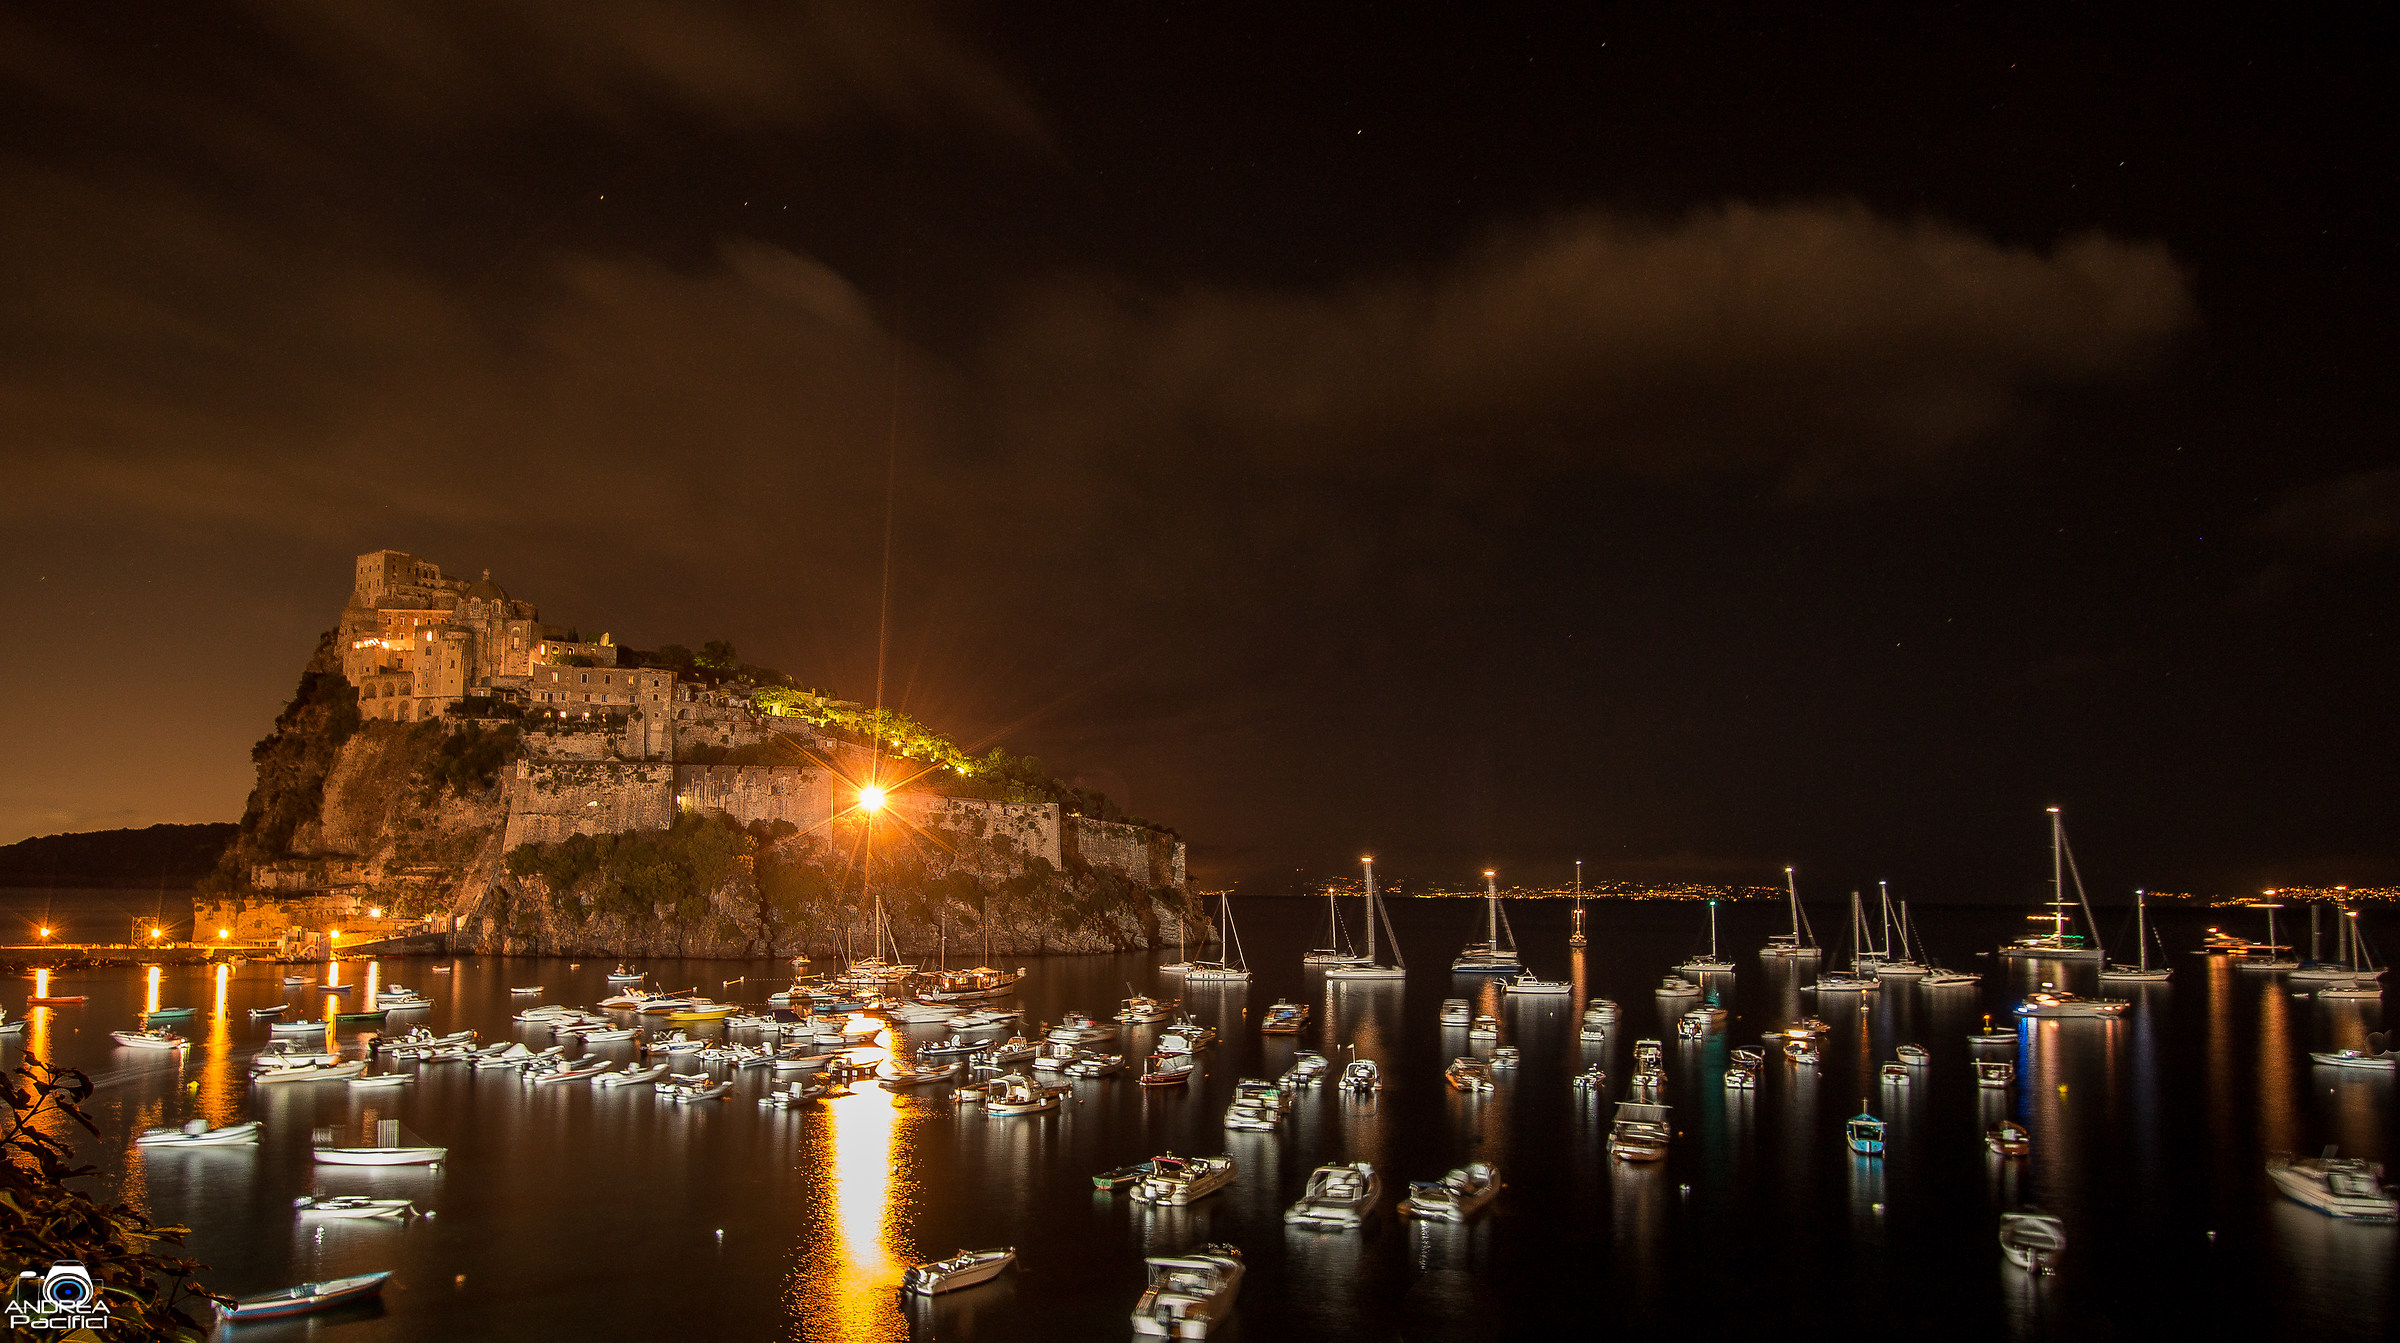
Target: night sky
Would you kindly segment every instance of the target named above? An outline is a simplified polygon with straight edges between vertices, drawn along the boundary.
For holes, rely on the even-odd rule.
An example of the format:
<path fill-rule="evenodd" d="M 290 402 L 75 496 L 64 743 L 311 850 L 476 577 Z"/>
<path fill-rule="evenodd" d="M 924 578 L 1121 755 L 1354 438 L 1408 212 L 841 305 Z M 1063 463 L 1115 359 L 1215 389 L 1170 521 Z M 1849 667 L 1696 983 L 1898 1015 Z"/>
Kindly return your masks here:
<path fill-rule="evenodd" d="M 1197 881 L 1277 892 L 1368 852 L 1413 880 L 1613 878 L 1774 883 L 1790 861 L 1819 896 L 1884 876 L 1919 899 L 2013 898 L 2047 875 L 2045 805 L 2063 805 L 2093 894 L 2400 882 L 2391 597 L 2396 568 L 2394 32 L 2288 9 L 2244 19 L 1978 6 L 1819 14 L 1794 5 L 1606 7 L 1563 27 L 1550 8 L 1152 5 L 293 4 L 8 6 L 0 43 L 0 450 L 5 462 L 0 836 L 237 816 L 261 736 L 368 549 L 406 548 L 539 603 L 545 618 L 641 646 L 712 639 L 850 698 L 874 700 L 888 484 L 892 523 L 886 700 L 973 745 L 1003 744 L 1186 833 Z"/>

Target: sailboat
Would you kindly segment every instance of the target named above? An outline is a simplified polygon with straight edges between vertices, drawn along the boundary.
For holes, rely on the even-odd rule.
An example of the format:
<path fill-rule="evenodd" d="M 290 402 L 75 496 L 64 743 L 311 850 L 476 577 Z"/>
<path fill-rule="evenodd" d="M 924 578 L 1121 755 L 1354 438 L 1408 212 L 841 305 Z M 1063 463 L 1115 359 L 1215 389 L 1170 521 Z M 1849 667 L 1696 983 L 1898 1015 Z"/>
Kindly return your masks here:
<path fill-rule="evenodd" d="M 1247 982 L 1251 975 L 1244 962 L 1230 907 L 1230 891 L 1220 894 L 1220 920 L 1226 958 L 1221 961 L 1194 961 L 1185 972 L 1186 982 Z"/>
<path fill-rule="evenodd" d="M 1911 934 L 1905 902 L 1893 902 L 1889 896 L 1888 881 L 1878 881 L 1886 926 L 1884 954 L 1876 969 L 1878 976 L 1917 977 L 1928 973 L 1928 966 L 1911 954 Z"/>
<path fill-rule="evenodd" d="M 1587 945 L 1585 929 L 1585 908 L 1581 879 L 1583 863 L 1578 859 L 1575 864 L 1575 876 L 1573 902 L 1571 914 L 1571 929 L 1568 945 L 1572 948 L 1581 948 Z"/>
<path fill-rule="evenodd" d="M 1854 891 L 1851 898 L 1851 935 L 1854 952 L 1852 971 L 1846 974 L 1838 971 L 1819 975 L 1813 987 L 1820 992 L 1858 992 L 1875 991 L 1880 987 L 1871 969 L 1877 959 L 1868 938 L 1862 903 L 1858 892 Z"/>
<path fill-rule="evenodd" d="M 2234 963 L 2241 970 L 2263 972 L 2284 972 L 2299 969 L 2299 961 L 2287 954 L 2293 948 L 2278 943 L 2275 927 L 2275 911 L 2282 906 L 2277 902 L 2262 902 L 2259 906 L 2267 911 L 2267 938 L 2264 944 L 2251 944 L 2249 952 L 2236 959 Z"/>
<path fill-rule="evenodd" d="M 846 974 L 837 978 L 836 982 L 863 987 L 898 984 L 916 975 L 917 967 L 899 962 L 899 951 L 878 891 L 872 898 L 870 936 L 871 955 L 851 961 Z"/>
<path fill-rule="evenodd" d="M 1324 945 L 1305 951 L 1301 959 L 1304 966 L 1340 966 L 1366 963 L 1351 946 L 1338 912 L 1338 900 L 1335 888 L 1329 884 L 1326 890 L 1328 906 L 1328 928 Z M 1373 916 L 1370 908 L 1367 916 L 1371 922 Z"/>
<path fill-rule="evenodd" d="M 2077 874 L 2075 878 L 2079 901 L 2067 902 L 2064 897 L 2068 874 L 2072 871 L 2072 858 L 2065 842 L 2060 808 L 2048 808 L 2052 822 L 2053 842 L 2053 879 L 2049 913 L 2028 915 L 2029 920 L 2052 922 L 2052 931 L 2016 938 L 1999 949 L 2000 956 L 2096 962 L 2103 960 L 2103 948 L 2082 934 L 2069 931 L 2069 908 L 2080 903 L 2087 928 L 2091 925 L 2091 915 Z"/>
<path fill-rule="evenodd" d="M 2100 972 L 2099 977 L 2102 982 L 2164 982 L 2171 976 L 2171 969 L 2165 967 L 2153 968 L 2148 965 L 2147 952 L 2152 936 L 2146 922 L 2146 898 L 2144 890 L 2136 889 L 2136 917 L 2137 961 L 2136 965 L 2108 964 Z"/>
<path fill-rule="evenodd" d="M 1367 906 L 1365 952 L 1361 961 L 1329 968 L 1325 973 L 1326 980 L 1345 981 L 1391 981 L 1404 979 L 1406 974 L 1396 935 L 1375 884 L 1371 857 L 1362 858 Z M 1389 935 L 1394 963 L 1386 966 L 1377 961 L 1376 931 L 1379 920 Z"/>
<path fill-rule="evenodd" d="M 1164 974 L 1185 974 L 1192 968 L 1193 962 L 1189 961 L 1185 945 L 1186 923 L 1183 910 L 1179 908 L 1174 911 L 1174 917 L 1177 946 L 1177 958 L 1175 962 L 1159 965 L 1158 972 Z"/>
<path fill-rule="evenodd" d="M 2344 978 L 2319 989 L 2316 996 L 2325 999 L 2379 1000 L 2382 994 L 2380 979 L 2384 970 L 2374 964 L 2357 925 L 2358 914 L 2354 911 L 2341 911 L 2344 922 L 2336 926 L 2345 934 L 2351 960 Z"/>
<path fill-rule="evenodd" d="M 1733 974 L 1735 970 L 1733 963 L 1722 958 L 1718 953 L 1717 900 L 1713 897 L 1708 900 L 1709 948 L 1707 954 L 1694 956 L 1674 968 L 1689 974 Z"/>
<path fill-rule="evenodd" d="M 1487 869 L 1487 939 L 1479 943 L 1467 943 L 1451 966 L 1455 973 L 1496 973 L 1515 975 L 1523 969 L 1513 939 L 1513 933 L 1508 930 L 1496 888 L 1496 871 Z"/>
<path fill-rule="evenodd" d="M 1793 867 L 1786 867 L 1787 893 L 1793 930 L 1788 934 L 1771 935 L 1759 954 L 1765 959 L 1815 959 L 1821 957 L 1822 951 L 1810 938 L 1804 915 L 1797 899 Z"/>
<path fill-rule="evenodd" d="M 951 971 L 946 968 L 946 920 L 944 925 L 943 948 L 945 967 L 927 978 L 927 984 L 915 995 L 924 1002 L 942 1004 L 983 1000 L 1003 996 L 1013 991 L 1027 973 L 1025 966 L 1009 972 L 991 966 L 991 932 L 988 907 L 983 918 L 984 953 L 981 964 L 968 970 Z"/>

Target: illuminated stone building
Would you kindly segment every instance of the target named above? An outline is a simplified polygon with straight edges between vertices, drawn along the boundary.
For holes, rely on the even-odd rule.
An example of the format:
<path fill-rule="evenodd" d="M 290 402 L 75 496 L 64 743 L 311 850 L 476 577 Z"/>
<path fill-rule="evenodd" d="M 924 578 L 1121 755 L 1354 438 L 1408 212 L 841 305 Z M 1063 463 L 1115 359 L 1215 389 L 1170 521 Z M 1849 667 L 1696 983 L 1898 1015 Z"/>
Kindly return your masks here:
<path fill-rule="evenodd" d="M 558 643 L 563 631 L 540 623 L 535 605 L 513 599 L 486 572 L 472 582 L 444 574 L 438 565 L 405 552 L 382 550 L 357 557 L 353 589 L 338 626 L 345 677 L 357 688 L 363 717 L 412 722 L 437 717 L 464 697 L 492 695 L 520 700 L 535 666 L 576 653 L 588 661 L 601 661 L 589 650 L 604 647 L 608 664 L 615 661 L 613 647 Z"/>

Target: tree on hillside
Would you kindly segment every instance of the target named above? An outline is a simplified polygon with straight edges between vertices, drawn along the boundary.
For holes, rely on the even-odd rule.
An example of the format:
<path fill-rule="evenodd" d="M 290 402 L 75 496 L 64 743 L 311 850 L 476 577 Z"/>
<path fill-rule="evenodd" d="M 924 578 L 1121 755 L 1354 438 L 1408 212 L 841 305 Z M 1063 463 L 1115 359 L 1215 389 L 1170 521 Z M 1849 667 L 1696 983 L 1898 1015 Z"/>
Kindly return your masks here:
<path fill-rule="evenodd" d="M 729 672 L 738 668 L 739 660 L 735 647 L 730 641 L 712 640 L 705 642 L 695 660 L 698 666 L 710 669 Z"/>

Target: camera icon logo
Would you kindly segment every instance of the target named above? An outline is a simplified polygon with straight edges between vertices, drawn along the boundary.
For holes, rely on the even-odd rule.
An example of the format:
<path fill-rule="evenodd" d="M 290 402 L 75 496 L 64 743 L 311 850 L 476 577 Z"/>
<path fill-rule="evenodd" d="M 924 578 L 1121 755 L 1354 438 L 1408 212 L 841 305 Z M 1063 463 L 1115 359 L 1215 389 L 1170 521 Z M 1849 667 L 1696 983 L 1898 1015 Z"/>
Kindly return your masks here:
<path fill-rule="evenodd" d="M 55 1308 L 80 1313 L 96 1296 L 93 1280 L 88 1270 L 81 1263 L 63 1262 L 52 1266 L 42 1279 L 42 1295 L 44 1300 Z"/>

